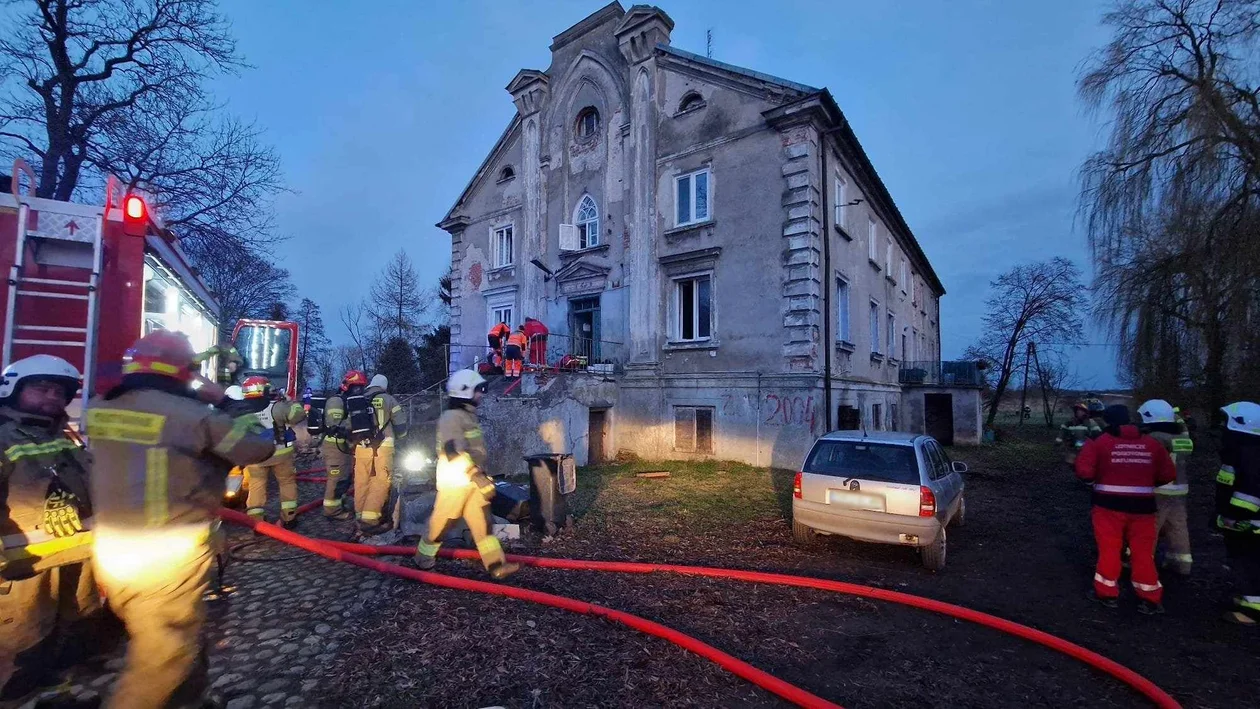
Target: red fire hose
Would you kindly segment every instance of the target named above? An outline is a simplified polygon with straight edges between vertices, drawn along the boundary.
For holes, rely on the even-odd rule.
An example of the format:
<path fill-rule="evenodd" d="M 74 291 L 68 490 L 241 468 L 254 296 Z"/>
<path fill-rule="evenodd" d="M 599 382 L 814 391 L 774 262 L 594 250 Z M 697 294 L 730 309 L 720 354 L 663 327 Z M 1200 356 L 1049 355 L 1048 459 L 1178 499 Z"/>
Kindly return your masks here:
<path fill-rule="evenodd" d="M 934 612 L 975 623 L 1040 644 L 1069 656 L 1106 673 L 1135 689 L 1161 708 L 1172 709 L 1182 705 L 1149 680 L 1129 669 L 1092 651 L 1063 639 L 1018 623 L 960 606 L 914 595 L 851 583 L 783 574 L 708 567 L 650 563 L 594 561 L 508 555 L 510 561 L 540 568 L 627 573 L 646 573 L 663 572 L 823 590 L 896 603 Z M 372 555 L 412 555 L 415 549 L 403 546 L 377 546 L 339 542 L 327 542 L 331 546 L 343 551 Z M 475 550 L 443 550 L 438 553 L 447 558 L 478 560 L 479 556 Z"/>
<path fill-rule="evenodd" d="M 345 562 L 376 571 L 447 588 L 484 593 L 537 603 L 586 615 L 593 615 L 617 622 L 650 635 L 664 639 L 717 664 L 724 669 L 801 707 L 825 709 L 842 709 L 837 705 L 782 680 L 701 641 L 660 624 L 634 615 L 566 597 L 503 585 L 459 578 L 404 567 L 383 562 L 341 549 L 329 542 L 312 539 L 264 522 L 260 522 L 234 510 L 222 509 L 219 515 L 226 521 L 246 526 L 278 540 L 332 560 Z"/>

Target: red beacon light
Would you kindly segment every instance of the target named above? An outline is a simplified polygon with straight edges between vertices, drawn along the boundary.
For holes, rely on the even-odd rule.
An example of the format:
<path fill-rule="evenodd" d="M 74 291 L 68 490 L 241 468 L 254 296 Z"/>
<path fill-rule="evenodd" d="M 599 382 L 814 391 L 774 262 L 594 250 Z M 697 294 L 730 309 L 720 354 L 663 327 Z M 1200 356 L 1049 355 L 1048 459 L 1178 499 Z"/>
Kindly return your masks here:
<path fill-rule="evenodd" d="M 124 229 L 129 235 L 138 236 L 143 236 L 147 230 L 149 218 L 147 203 L 139 196 L 130 193 L 124 198 L 123 205 Z"/>

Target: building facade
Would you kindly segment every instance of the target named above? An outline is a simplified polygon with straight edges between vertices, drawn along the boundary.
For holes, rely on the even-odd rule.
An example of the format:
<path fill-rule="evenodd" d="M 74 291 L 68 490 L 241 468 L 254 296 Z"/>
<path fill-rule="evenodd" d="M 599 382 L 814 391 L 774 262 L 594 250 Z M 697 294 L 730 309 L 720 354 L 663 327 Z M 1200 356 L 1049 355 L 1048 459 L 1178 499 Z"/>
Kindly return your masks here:
<path fill-rule="evenodd" d="M 452 343 L 451 367 L 470 366 L 492 323 L 534 317 L 549 325 L 554 347 L 575 346 L 567 337 L 589 338 L 590 359 L 616 363 L 617 397 L 599 417 L 601 447 L 651 458 L 714 457 L 794 467 L 814 436 L 837 427 L 914 428 L 901 409 L 901 372 L 914 362 L 939 362 L 941 283 L 829 92 L 719 62 L 671 47 L 672 19 L 657 7 L 612 3 L 555 37 L 548 70 L 521 70 L 508 86 L 517 114 L 439 227 L 451 233 L 453 270 Z"/>

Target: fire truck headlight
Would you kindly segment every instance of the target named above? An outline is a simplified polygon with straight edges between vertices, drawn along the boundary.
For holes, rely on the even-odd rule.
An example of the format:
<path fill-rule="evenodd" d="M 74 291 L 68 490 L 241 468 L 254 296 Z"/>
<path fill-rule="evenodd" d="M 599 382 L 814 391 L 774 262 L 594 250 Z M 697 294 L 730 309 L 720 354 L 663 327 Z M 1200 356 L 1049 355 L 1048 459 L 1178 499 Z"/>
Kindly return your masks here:
<path fill-rule="evenodd" d="M 415 473 L 420 472 L 432 464 L 432 460 L 425 451 L 419 450 L 412 450 L 404 455 L 402 463 L 403 469 L 408 472 Z"/>

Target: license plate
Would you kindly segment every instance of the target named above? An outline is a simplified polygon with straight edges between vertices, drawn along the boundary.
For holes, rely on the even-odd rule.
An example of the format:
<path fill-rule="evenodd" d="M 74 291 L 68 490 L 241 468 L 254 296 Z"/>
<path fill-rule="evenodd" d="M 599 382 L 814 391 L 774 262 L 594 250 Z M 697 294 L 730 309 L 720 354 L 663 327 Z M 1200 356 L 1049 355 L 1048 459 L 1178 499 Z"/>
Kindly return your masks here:
<path fill-rule="evenodd" d="M 884 501 L 881 496 L 840 490 L 828 490 L 828 503 L 842 508 L 871 511 L 884 511 Z"/>

